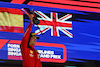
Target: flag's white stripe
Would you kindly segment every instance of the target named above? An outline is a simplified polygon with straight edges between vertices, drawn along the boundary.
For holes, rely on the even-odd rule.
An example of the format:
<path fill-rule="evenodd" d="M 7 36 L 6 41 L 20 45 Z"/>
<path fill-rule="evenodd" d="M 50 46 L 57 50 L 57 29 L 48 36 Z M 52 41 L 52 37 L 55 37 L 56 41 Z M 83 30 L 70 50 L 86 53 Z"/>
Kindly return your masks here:
<path fill-rule="evenodd" d="M 53 36 L 53 30 L 52 26 L 50 26 L 51 32 L 51 36 Z"/>
<path fill-rule="evenodd" d="M 73 38 L 72 34 L 68 31 L 66 29 L 63 28 L 59 28 L 60 31 L 62 31 L 62 32 L 71 38 Z M 64 30 L 66 30 L 65 32 Z M 64 29 L 64 30 L 63 30 Z M 66 32 L 67 31 L 67 32 Z M 70 34 L 69 33 L 70 33 Z M 70 34 L 71 34 L 71 35 Z"/>
<path fill-rule="evenodd" d="M 53 22 L 53 12 L 49 13 L 52 14 L 50 16 Z M 56 14 L 56 18 L 54 19 L 58 20 L 58 15 L 59 14 L 55 13 Z"/>
<path fill-rule="evenodd" d="M 59 33 L 58 27 L 56 25 L 57 36 L 59 37 L 60 36 Z M 51 36 L 53 36 L 53 28 L 54 27 L 50 26 L 51 30 Z"/>
<path fill-rule="evenodd" d="M 45 29 L 43 29 L 41 28 L 42 30 L 41 31 L 42 31 L 42 33 L 44 33 L 50 29 L 48 26 L 48 29 L 45 28 Z M 41 33 L 39 29 L 34 32 L 36 33 L 37 35 L 40 35 Z M 43 30 L 45 30 L 44 32 Z M 45 29 L 46 29 L 46 30 Z M 40 33 L 39 32 L 40 32 Z M 38 34 L 37 34 L 38 33 Z"/>
<path fill-rule="evenodd" d="M 59 30 L 57 26 L 57 36 L 60 37 Z"/>
<path fill-rule="evenodd" d="M 58 20 L 57 22 L 65 23 L 69 23 L 72 24 L 72 21 L 60 21 Z"/>
<path fill-rule="evenodd" d="M 38 25 L 38 27 L 42 28 L 46 28 L 50 26 L 46 25 Z M 33 26 L 37 27 L 37 25 L 35 25 Z"/>
<path fill-rule="evenodd" d="M 68 20 L 69 18 L 72 18 L 72 15 L 68 14 L 60 18 L 59 18 L 59 21 L 65 21 L 65 20 Z M 70 15 L 69 17 L 68 15 Z M 68 16 L 67 18 L 66 16 Z M 64 18 L 65 16 L 66 18 Z M 64 19 L 63 19 L 64 18 Z"/>
<path fill-rule="evenodd" d="M 36 14 L 38 14 L 43 20 L 48 20 L 51 21 L 51 19 L 43 13 L 41 11 L 34 11 Z M 40 14 L 42 14 L 40 15 Z M 45 16 L 43 17 L 43 16 Z M 41 16 L 42 15 L 42 16 Z M 45 18 L 44 18 L 45 17 Z"/>
<path fill-rule="evenodd" d="M 65 30 L 62 29 L 63 34 L 64 33 L 71 38 L 73 38 L 73 35 L 68 31 L 64 29 Z M 71 34 L 71 35 L 70 36 L 70 34 Z"/>
<path fill-rule="evenodd" d="M 71 30 L 73 29 L 69 27 L 58 27 L 59 29 L 63 29 L 61 28 Z"/>
<path fill-rule="evenodd" d="M 49 30 L 50 28 L 49 26 L 46 26 L 46 25 L 38 25 L 40 27 L 40 30 L 39 29 L 34 32 L 37 34 L 38 32 L 40 32 L 40 30 L 44 32 L 41 32 L 44 33 Z M 38 34 L 39 36 L 41 33 Z M 36 24 L 35 26 L 37 26 Z M 46 28 L 48 28 L 47 30 Z M 44 29 L 45 31 L 43 31 Z M 46 29 L 46 30 L 45 29 Z"/>
<path fill-rule="evenodd" d="M 56 21 L 60 22 L 59 21 L 58 16 L 58 13 L 56 13 Z"/>
<path fill-rule="evenodd" d="M 39 20 L 51 21 L 51 20 L 41 18 L 37 17 L 38 21 Z"/>

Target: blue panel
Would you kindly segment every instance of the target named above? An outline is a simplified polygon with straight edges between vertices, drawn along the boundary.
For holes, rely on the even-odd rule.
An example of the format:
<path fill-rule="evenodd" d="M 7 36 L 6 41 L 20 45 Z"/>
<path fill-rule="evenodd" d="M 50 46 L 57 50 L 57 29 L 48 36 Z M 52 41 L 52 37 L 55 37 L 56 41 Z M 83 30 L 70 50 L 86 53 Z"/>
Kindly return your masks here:
<path fill-rule="evenodd" d="M 71 15 L 72 13 L 72 18 L 68 21 L 72 21 L 72 30 L 67 30 L 73 34 L 73 38 L 71 38 L 67 36 L 60 30 L 59 29 L 59 33 L 61 36 L 59 37 L 55 36 L 51 36 L 51 29 L 50 29 L 47 31 L 42 35 L 37 35 L 41 38 L 40 39 L 36 41 L 38 42 L 55 43 L 60 44 L 64 44 L 67 49 L 67 54 L 68 52 L 67 57 L 68 59 L 65 61 L 69 61 L 84 62 L 81 60 L 99 60 L 100 62 L 99 56 L 100 58 L 100 30 L 99 32 L 100 28 L 100 14 L 98 13 L 88 12 L 80 11 L 65 9 L 51 8 L 47 7 L 33 6 L 17 4 L 13 4 L 2 2 L 0 2 L 0 7 L 13 8 L 19 9 L 23 8 L 27 8 L 31 9 L 33 8 L 34 10 L 43 12 L 44 14 L 50 16 L 51 11 L 52 12 L 54 12 L 58 13 L 59 17 L 58 15 L 59 18 L 65 15 L 70 13 Z M 4 32 L 0 32 L 0 39 L 18 40 L 21 40 L 23 35 L 24 34 L 18 33 Z M 0 58 L 5 59 L 7 59 L 7 51 L 5 51 L 6 47 L 3 47 L 0 51 L 0 57 Z M 40 47 L 35 48 L 38 49 L 49 49 L 57 51 L 57 55 L 58 53 L 58 52 L 62 54 L 62 49 L 57 50 L 56 48 Z M 28 20 L 24 14 L 24 32 L 29 23 L 29 18 Z M 38 29 L 38 28 L 33 25 L 32 29 L 32 33 L 33 32 Z M 3 54 L 4 55 L 4 57 L 1 57 Z M 3 53 L 2 55 L 2 51 Z"/>

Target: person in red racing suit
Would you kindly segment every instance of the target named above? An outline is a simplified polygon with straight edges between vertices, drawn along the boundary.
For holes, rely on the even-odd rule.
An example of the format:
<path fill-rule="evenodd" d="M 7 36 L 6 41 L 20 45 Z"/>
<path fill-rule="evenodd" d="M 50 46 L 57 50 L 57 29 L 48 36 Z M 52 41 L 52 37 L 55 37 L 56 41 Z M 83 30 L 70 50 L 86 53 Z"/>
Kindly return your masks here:
<path fill-rule="evenodd" d="M 33 14 L 29 14 L 28 16 L 31 22 L 30 23 L 25 31 L 25 32 L 22 39 L 21 46 L 21 50 L 23 62 L 23 67 L 42 67 L 42 64 L 40 60 L 39 53 L 34 49 L 34 45 L 36 41 L 37 37 L 38 38 L 35 33 L 32 33 L 30 34 L 32 27 L 33 23 L 33 19 L 32 21 L 34 15 Z"/>

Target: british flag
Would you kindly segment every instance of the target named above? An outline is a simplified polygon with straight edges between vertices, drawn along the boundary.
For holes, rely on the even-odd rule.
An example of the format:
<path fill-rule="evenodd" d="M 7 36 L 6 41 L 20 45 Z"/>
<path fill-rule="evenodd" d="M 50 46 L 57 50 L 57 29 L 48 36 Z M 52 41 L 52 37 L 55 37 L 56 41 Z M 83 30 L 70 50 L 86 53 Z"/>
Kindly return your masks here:
<path fill-rule="evenodd" d="M 68 19 L 72 18 L 72 14 L 67 14 L 62 17 L 58 18 L 58 13 L 52 12 L 50 13 L 50 17 L 47 16 L 47 15 L 40 11 L 34 11 L 39 17 L 37 17 L 40 20 L 40 22 L 38 26 L 39 26 L 40 30 L 38 29 L 35 32 L 37 35 L 40 35 L 41 34 L 41 32 L 44 33 L 47 31 L 51 29 L 51 36 L 57 36 L 60 37 L 59 31 L 63 32 L 64 34 L 67 35 L 68 37 L 73 38 L 73 36 L 71 32 L 69 32 L 69 30 L 72 30 L 72 21 L 68 21 Z M 35 26 L 36 26 L 36 25 Z M 41 30 L 41 31 L 40 31 Z"/>

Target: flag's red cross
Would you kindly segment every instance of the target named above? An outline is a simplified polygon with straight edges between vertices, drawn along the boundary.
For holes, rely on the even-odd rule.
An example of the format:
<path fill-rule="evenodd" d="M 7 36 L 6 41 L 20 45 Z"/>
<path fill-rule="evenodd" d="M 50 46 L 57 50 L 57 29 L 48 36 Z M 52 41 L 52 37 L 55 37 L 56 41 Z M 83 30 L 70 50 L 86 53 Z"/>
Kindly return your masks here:
<path fill-rule="evenodd" d="M 40 32 L 39 32 L 35 34 L 39 34 L 44 31 L 50 28 L 49 27 L 49 26 L 52 26 L 53 30 L 52 28 L 53 32 L 53 36 L 57 36 L 58 35 L 57 32 L 57 27 L 65 27 L 72 28 L 72 23 L 69 23 L 59 22 L 60 21 L 70 16 L 72 14 L 69 14 L 66 16 L 60 19 L 59 20 L 58 22 L 57 20 L 57 18 L 56 13 L 52 13 L 53 19 L 52 17 L 52 21 L 42 20 L 41 19 L 39 25 L 47 25 L 48 27 L 46 28 L 44 29 Z M 37 11 L 35 11 L 37 14 L 46 19 L 48 18 L 46 17 Z M 62 29 L 62 30 L 71 36 L 73 35 L 64 29 Z"/>

